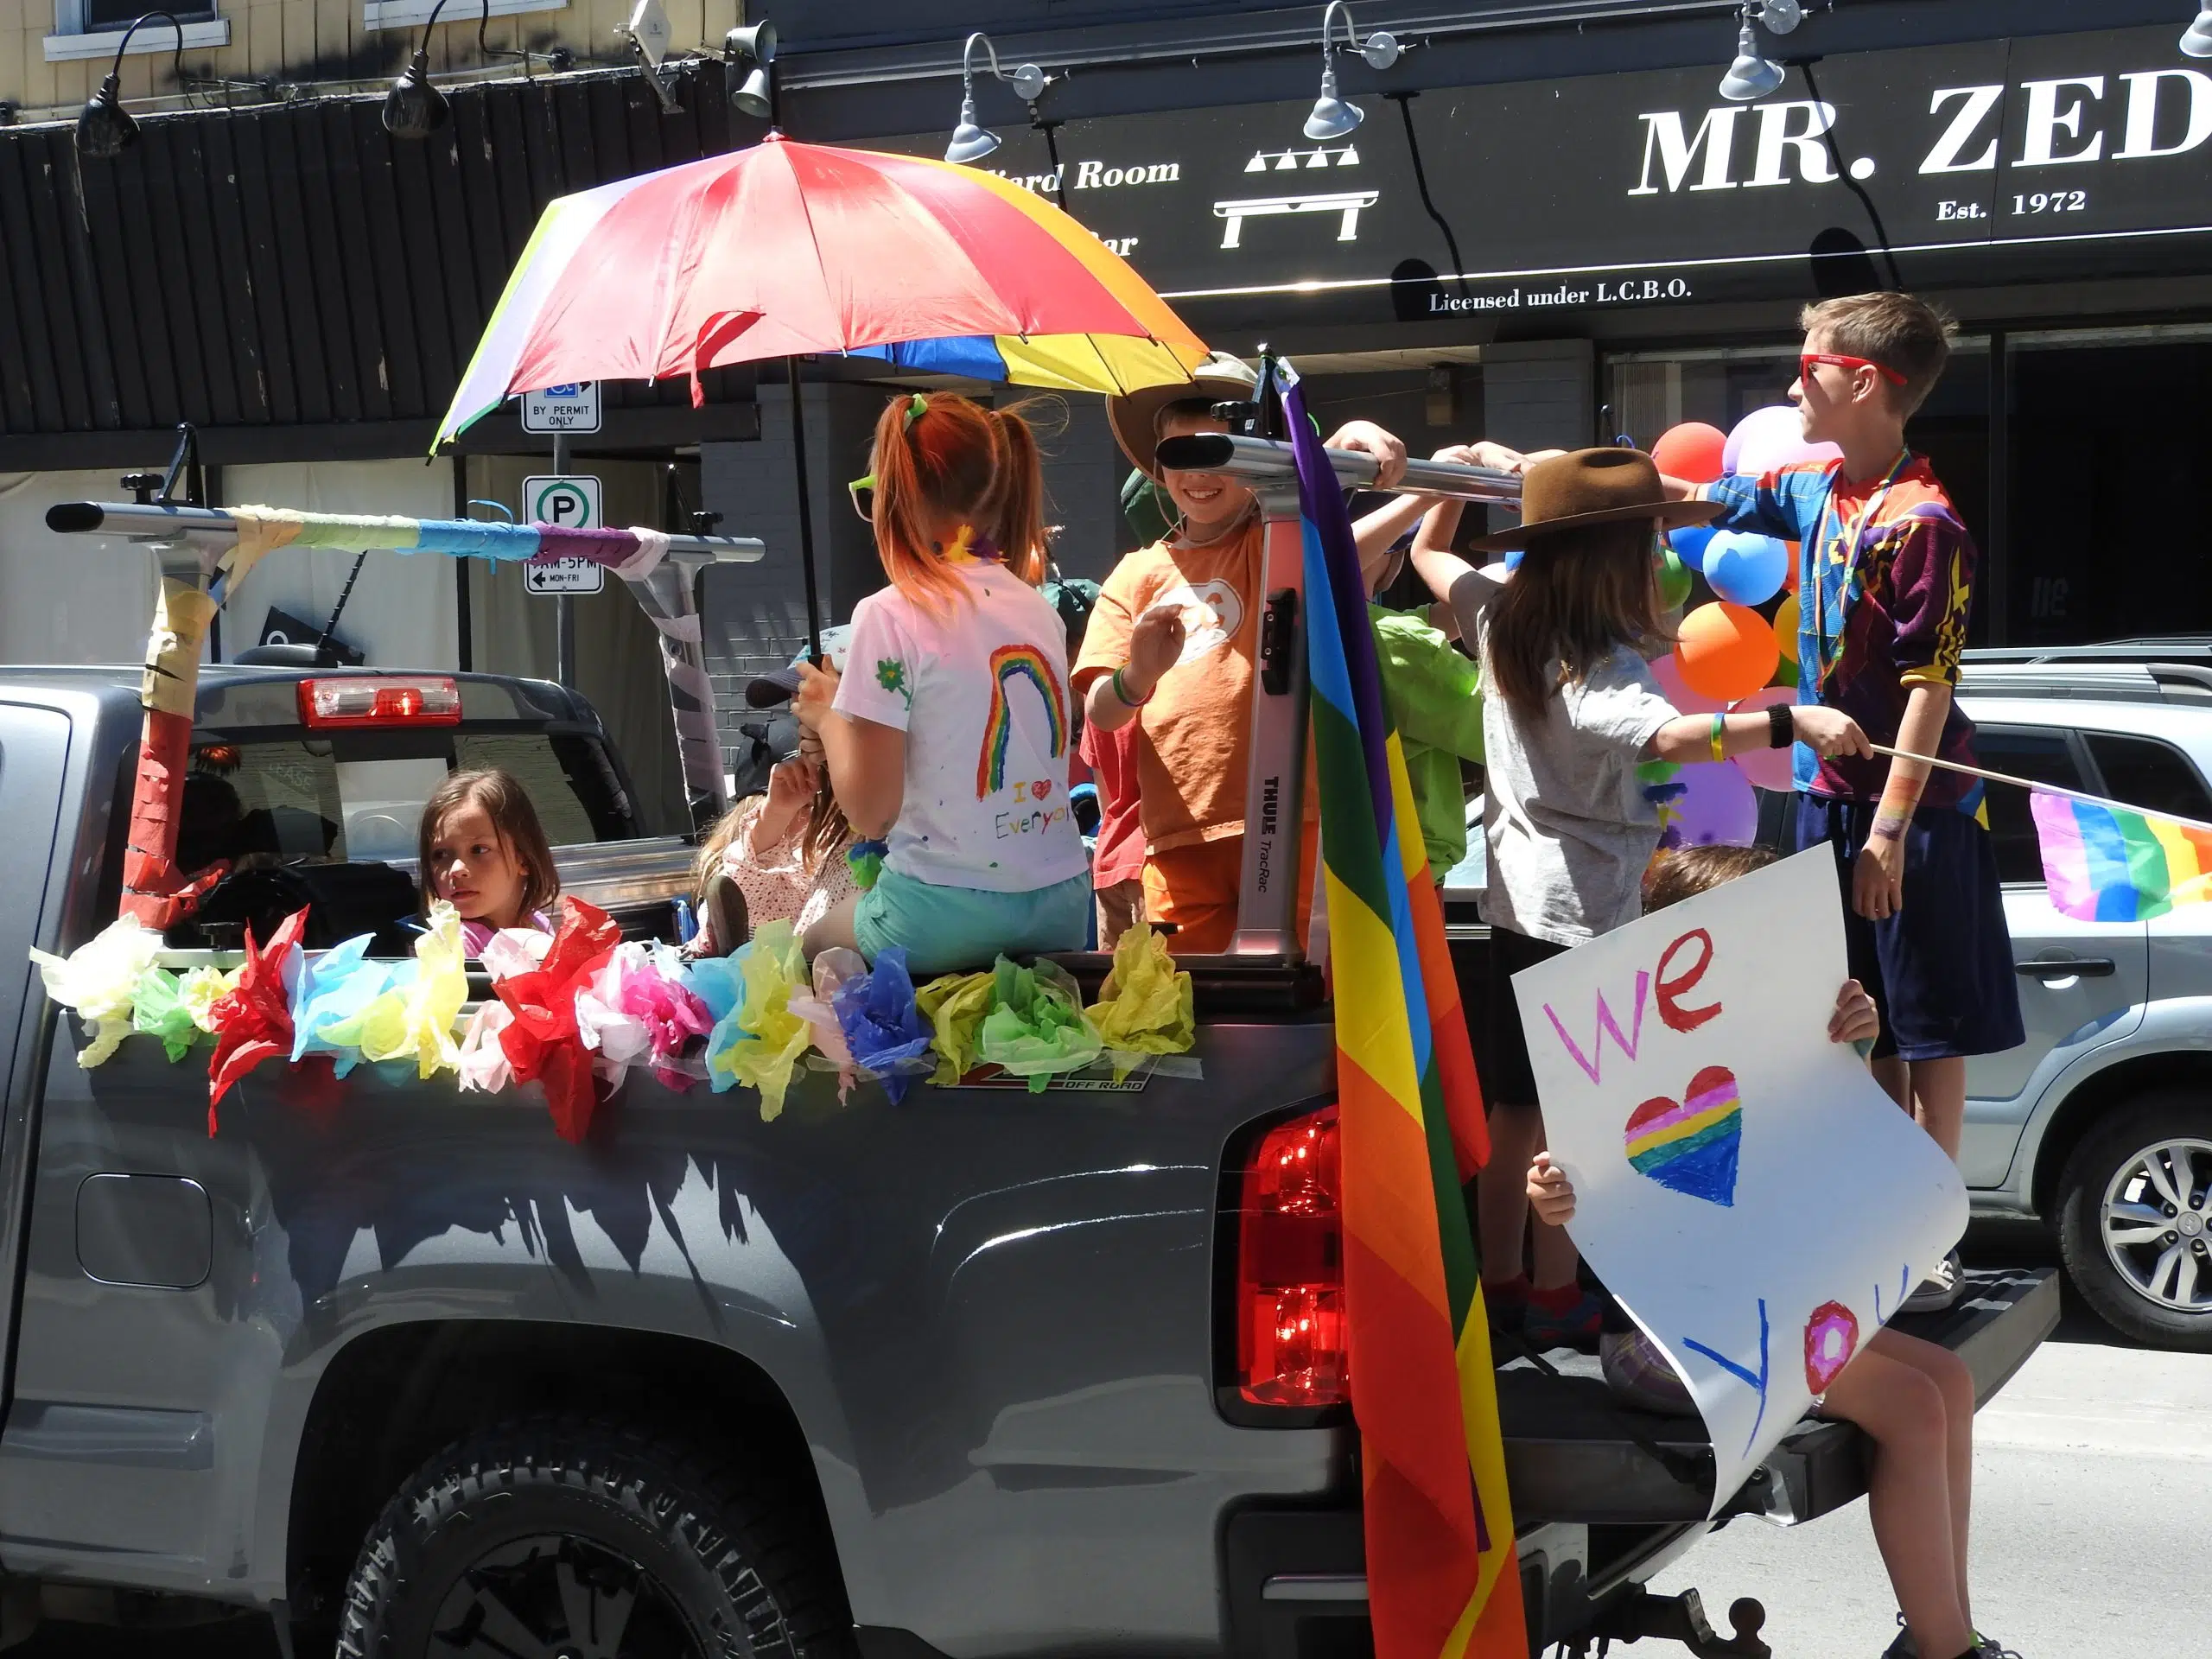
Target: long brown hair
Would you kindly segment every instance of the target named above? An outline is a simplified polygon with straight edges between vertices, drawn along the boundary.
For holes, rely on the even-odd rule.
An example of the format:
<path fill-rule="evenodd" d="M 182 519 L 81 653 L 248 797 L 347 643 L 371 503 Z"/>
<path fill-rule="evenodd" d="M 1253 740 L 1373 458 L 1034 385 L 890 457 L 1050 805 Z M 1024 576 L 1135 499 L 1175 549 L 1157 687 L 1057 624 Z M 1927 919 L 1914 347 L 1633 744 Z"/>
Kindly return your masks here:
<path fill-rule="evenodd" d="M 560 898 L 559 879 L 547 838 L 526 789 L 512 774 L 499 767 L 452 771 L 430 795 L 423 809 L 418 837 L 418 876 L 422 911 L 426 914 L 436 896 L 432 869 L 432 850 L 442 825 L 457 809 L 471 804 L 481 808 L 522 868 L 524 879 L 522 909 L 525 919 L 534 912 L 549 910 Z"/>
<path fill-rule="evenodd" d="M 934 531 L 946 518 L 964 522 L 996 543 L 1009 570 L 1033 587 L 1043 582 L 1046 567 L 1041 466 L 1035 435 L 1025 416 L 1026 404 L 1002 410 L 985 409 L 954 393 L 902 397 L 887 404 L 876 426 L 873 447 L 874 494 L 873 521 L 880 558 L 887 576 L 899 590 L 930 609 L 966 596 L 964 586 L 939 554 Z"/>
<path fill-rule="evenodd" d="M 1540 719 L 1548 699 L 1565 685 L 1582 682 L 1607 654 L 1624 645 L 1637 649 L 1663 637 L 1653 556 L 1654 526 L 1639 518 L 1531 534 L 1523 560 L 1490 609 L 1485 637 L 1485 688 L 1502 696 L 1515 713 Z M 1554 661 L 1560 664 L 1555 674 L 1546 677 Z"/>
<path fill-rule="evenodd" d="M 817 878 L 827 858 L 840 855 L 853 832 L 831 792 L 825 768 L 798 842 L 803 867 L 810 879 Z M 722 869 L 723 856 L 746 820 L 757 798 L 747 797 L 725 813 L 702 842 L 693 866 L 692 879 L 695 906 L 703 907 L 708 882 Z"/>

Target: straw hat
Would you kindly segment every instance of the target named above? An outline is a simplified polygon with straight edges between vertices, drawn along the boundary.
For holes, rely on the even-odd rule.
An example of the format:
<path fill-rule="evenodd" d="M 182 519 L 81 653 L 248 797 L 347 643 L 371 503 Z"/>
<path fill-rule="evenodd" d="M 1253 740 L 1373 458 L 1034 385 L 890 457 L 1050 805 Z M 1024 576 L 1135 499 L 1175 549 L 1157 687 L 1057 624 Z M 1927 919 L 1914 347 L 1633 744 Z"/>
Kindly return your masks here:
<path fill-rule="evenodd" d="M 1613 447 L 1588 448 L 1547 459 L 1530 467 L 1522 479 L 1522 523 L 1512 530 L 1471 542 L 1472 550 L 1500 553 L 1540 544 L 1544 532 L 1633 519 L 1649 519 L 1659 531 L 1709 522 L 1723 511 L 1719 503 L 1665 498 L 1658 469 L 1649 456 L 1637 450 Z"/>
<path fill-rule="evenodd" d="M 1151 387 L 1108 398 L 1107 416 L 1117 442 L 1128 459 L 1147 475 L 1157 480 L 1160 473 L 1154 458 L 1159 438 L 1157 423 L 1161 412 L 1172 404 L 1192 400 L 1245 402 L 1252 399 L 1257 386 L 1256 371 L 1235 357 L 1215 351 L 1194 370 L 1191 381 Z"/>

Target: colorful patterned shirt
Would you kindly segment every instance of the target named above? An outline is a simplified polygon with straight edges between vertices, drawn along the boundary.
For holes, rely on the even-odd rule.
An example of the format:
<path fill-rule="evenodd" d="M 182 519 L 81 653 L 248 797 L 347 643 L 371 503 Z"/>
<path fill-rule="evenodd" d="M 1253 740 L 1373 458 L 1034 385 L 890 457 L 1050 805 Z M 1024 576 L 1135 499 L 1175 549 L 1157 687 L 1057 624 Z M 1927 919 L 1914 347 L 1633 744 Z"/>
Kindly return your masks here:
<path fill-rule="evenodd" d="M 1841 461 L 1798 464 L 1758 478 L 1730 475 L 1704 487 L 1704 496 L 1724 505 L 1720 528 L 1762 533 L 1801 543 L 1799 662 L 1801 701 L 1820 702 L 1854 718 L 1872 742 L 1894 747 L 1913 686 L 1924 683 L 1956 687 L 1969 618 L 1978 550 L 1927 461 L 1907 452 L 1890 474 L 1856 484 L 1843 478 Z M 1879 801 L 1891 763 L 1886 756 L 1821 759 L 1802 743 L 1794 754 L 1796 789 L 1833 799 L 1871 804 Z M 1921 804 L 1980 815 L 1983 785 L 1976 779 L 1936 768 L 1928 778 Z M 1936 758 L 1974 766 L 1973 725 L 1954 701 L 1948 711 Z"/>

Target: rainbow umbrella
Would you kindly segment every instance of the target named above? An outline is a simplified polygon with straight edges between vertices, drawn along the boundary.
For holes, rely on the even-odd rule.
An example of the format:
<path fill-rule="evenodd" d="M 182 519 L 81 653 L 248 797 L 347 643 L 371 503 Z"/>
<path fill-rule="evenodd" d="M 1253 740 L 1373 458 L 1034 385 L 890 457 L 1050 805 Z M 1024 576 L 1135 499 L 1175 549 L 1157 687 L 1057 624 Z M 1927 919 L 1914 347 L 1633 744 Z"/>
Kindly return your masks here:
<path fill-rule="evenodd" d="M 884 357 L 898 366 L 1025 385 L 1113 393 L 1185 380 L 1206 353 L 1200 340 L 1126 263 L 1059 208 L 997 176 L 931 159 L 804 144 L 772 134 L 760 145 L 559 198 L 547 207 L 504 292 L 436 435 L 441 446 L 516 393 L 586 380 L 690 377 L 696 403 L 704 369 L 806 354 L 847 353 Z"/>

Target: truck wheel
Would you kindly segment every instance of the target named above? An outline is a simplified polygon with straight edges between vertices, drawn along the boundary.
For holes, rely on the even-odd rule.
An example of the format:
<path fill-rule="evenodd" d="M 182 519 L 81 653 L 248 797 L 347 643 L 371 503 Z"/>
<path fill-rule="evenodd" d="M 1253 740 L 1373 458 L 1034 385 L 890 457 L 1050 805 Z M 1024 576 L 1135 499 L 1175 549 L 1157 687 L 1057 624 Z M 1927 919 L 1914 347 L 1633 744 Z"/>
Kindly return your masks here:
<path fill-rule="evenodd" d="M 803 1510 L 766 1481 L 703 1459 L 694 1447 L 615 1423 L 574 1417 L 541 1417 L 504 1425 L 470 1437 L 430 1461 L 391 1499 L 369 1535 L 347 1586 L 337 1653 L 343 1659 L 848 1659 L 853 1649 L 841 1590 Z"/>
<path fill-rule="evenodd" d="M 2189 1090 L 2176 1089 L 2149 1092 L 2088 1134 L 2072 1153 L 2060 1180 L 2058 1222 L 2063 1259 L 2075 1286 L 2097 1313 L 2125 1334 L 2161 1349 L 2212 1351 L 2212 1103 Z"/>

